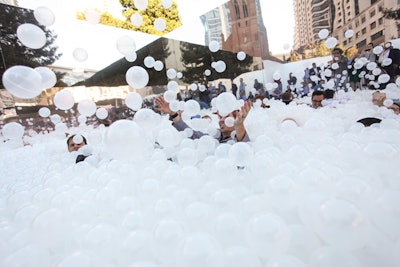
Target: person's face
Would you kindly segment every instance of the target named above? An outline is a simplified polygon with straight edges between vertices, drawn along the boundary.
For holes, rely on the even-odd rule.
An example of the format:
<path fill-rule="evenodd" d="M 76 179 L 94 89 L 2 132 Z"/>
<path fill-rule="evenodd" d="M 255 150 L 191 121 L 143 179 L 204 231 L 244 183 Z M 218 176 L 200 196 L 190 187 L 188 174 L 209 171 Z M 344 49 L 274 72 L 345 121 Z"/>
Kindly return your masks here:
<path fill-rule="evenodd" d="M 372 49 L 373 49 L 373 45 L 372 44 L 368 44 L 367 48 L 368 50 L 368 51 Z"/>
<path fill-rule="evenodd" d="M 69 139 L 68 146 L 68 150 L 69 152 L 78 151 L 81 147 L 85 145 L 85 143 L 83 142 L 79 144 L 74 143 L 73 139 L 71 139 L 70 141 Z"/>
<path fill-rule="evenodd" d="M 312 105 L 315 109 L 316 108 L 322 107 L 322 101 L 324 100 L 324 96 L 322 95 L 317 95 L 313 97 L 312 100 Z"/>
<path fill-rule="evenodd" d="M 234 120 L 234 113 L 232 112 L 226 116 L 220 116 L 219 114 L 219 125 L 221 133 L 224 136 L 229 136 L 234 130 L 234 126 L 232 126 L 228 127 L 225 123 L 225 119 L 229 117 L 233 118 Z"/>

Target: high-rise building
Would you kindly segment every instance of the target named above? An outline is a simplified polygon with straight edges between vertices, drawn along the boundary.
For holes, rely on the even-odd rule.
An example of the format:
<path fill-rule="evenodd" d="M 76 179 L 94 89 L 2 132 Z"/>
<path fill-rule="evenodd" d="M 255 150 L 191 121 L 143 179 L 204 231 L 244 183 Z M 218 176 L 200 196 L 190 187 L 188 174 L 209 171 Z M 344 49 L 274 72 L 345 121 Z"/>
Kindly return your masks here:
<path fill-rule="evenodd" d="M 257 57 L 266 58 L 269 56 L 269 49 L 266 29 L 263 22 L 260 3 L 259 0 L 230 0 L 230 1 L 219 7 L 207 13 L 201 17 L 206 30 L 206 45 L 209 41 L 214 40 L 219 41 L 222 49 L 234 52 L 244 51 L 246 54 Z"/>
<path fill-rule="evenodd" d="M 208 45 L 210 41 L 214 40 L 220 43 L 222 49 L 222 44 L 231 33 L 231 20 L 230 11 L 227 3 L 224 4 L 208 12 L 200 17 L 202 22 L 205 29 L 205 44 Z"/>
<path fill-rule="evenodd" d="M 306 47 L 311 44 L 317 44 L 319 40 L 318 34 L 320 30 L 327 29 L 331 32 L 333 28 L 333 20 L 332 16 L 333 12 L 333 4 L 332 0 L 293 0 L 294 7 L 295 21 L 295 25 L 294 48 L 297 49 Z"/>
<path fill-rule="evenodd" d="M 0 3 L 5 4 L 16 6 L 18 6 L 18 0 L 0 0 Z"/>
<path fill-rule="evenodd" d="M 321 41 L 318 36 L 320 29 L 326 29 L 330 32 L 330 36 L 335 37 L 344 48 L 356 47 L 361 50 L 365 48 L 366 44 L 371 42 L 375 45 L 381 44 L 391 39 L 398 38 L 399 34 L 394 20 L 385 19 L 381 10 L 384 8 L 388 9 L 393 8 L 395 9 L 400 7 L 400 0 L 302 0 L 294 0 L 295 29 L 294 48 L 296 50 L 311 45 L 317 44 Z M 345 34 L 347 30 L 352 30 L 355 34 L 350 37 L 351 34 Z"/>
<path fill-rule="evenodd" d="M 231 16 L 231 33 L 222 44 L 223 49 L 229 50 L 235 52 L 243 51 L 247 54 L 265 59 L 269 58 L 269 48 L 266 28 L 265 28 L 261 12 L 260 0 L 230 0 L 228 4 Z"/>

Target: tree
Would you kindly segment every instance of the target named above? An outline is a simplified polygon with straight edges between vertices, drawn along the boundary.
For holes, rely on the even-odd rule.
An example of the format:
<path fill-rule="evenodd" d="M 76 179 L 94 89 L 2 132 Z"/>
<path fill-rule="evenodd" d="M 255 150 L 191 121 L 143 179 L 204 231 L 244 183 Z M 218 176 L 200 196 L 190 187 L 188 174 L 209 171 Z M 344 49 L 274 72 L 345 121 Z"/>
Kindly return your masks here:
<path fill-rule="evenodd" d="M 2 11 L 0 13 L 0 37 L 1 56 L 0 77 L 9 68 L 16 65 L 22 65 L 34 68 L 34 67 L 50 65 L 60 58 L 62 54 L 57 52 L 58 48 L 54 43 L 57 37 L 57 35 L 52 31 L 47 29 L 43 26 L 39 25 L 34 16 L 32 10 L 17 7 L 3 4 L 0 4 L 0 8 Z M 32 49 L 25 46 L 20 42 L 16 34 L 18 26 L 25 23 L 29 23 L 34 24 L 41 28 L 46 33 L 46 43 L 44 47 L 40 49 Z M 4 88 L 2 82 L 0 81 L 1 88 Z M 58 73 L 58 77 L 62 77 L 62 74 Z"/>
<path fill-rule="evenodd" d="M 395 20 L 396 22 L 397 27 L 400 32 L 400 21 L 399 23 L 400 17 L 400 8 L 396 9 L 385 9 L 385 8 L 381 11 L 386 19 Z"/>
<path fill-rule="evenodd" d="M 143 10 L 138 10 L 134 5 L 133 1 L 129 0 L 119 0 L 123 8 L 122 13 L 126 20 L 123 20 L 113 17 L 110 13 L 106 12 L 101 13 L 100 22 L 102 24 L 130 30 L 133 30 L 142 32 L 161 36 L 181 26 L 182 25 L 178 10 L 177 4 L 174 0 L 171 7 L 167 9 L 161 4 L 162 0 L 148 0 L 148 5 L 147 9 Z M 161 18 L 165 20 L 166 26 L 165 30 L 161 32 L 154 27 L 154 23 L 157 18 Z M 143 22 L 141 26 L 137 27 L 132 24 L 130 20 L 132 15 L 139 14 L 142 18 Z M 85 19 L 85 15 L 84 12 L 77 12 L 77 19 Z"/>
<path fill-rule="evenodd" d="M 207 80 L 214 80 L 222 78 L 232 79 L 243 73 L 251 71 L 250 66 L 253 62 L 253 57 L 247 55 L 243 61 L 239 61 L 236 57 L 236 54 L 232 52 L 224 50 L 219 50 L 213 54 L 207 46 L 199 45 L 185 42 L 181 42 L 180 48 L 182 54 L 181 61 L 185 69 L 182 71 L 183 75 L 183 81 L 187 83 L 200 82 L 204 81 L 205 76 L 205 72 L 208 68 L 211 72 L 211 74 Z M 220 73 L 216 72 L 212 67 L 212 62 L 216 62 L 220 60 L 226 63 L 226 70 Z"/>

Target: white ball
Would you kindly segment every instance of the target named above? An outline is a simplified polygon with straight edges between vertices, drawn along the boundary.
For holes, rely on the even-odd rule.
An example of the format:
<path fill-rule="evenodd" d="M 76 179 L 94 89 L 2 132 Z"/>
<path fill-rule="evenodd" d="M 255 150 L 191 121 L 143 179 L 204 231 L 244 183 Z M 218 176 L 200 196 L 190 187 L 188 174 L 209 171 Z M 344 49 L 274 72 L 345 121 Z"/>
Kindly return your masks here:
<path fill-rule="evenodd" d="M 125 99 L 125 104 L 131 109 L 135 111 L 139 110 L 142 106 L 143 101 L 142 97 L 139 93 L 133 92 L 129 92 L 131 93 L 128 93 Z"/>
<path fill-rule="evenodd" d="M 134 3 L 135 7 L 139 10 L 146 10 L 148 7 L 148 0 L 135 0 Z"/>
<path fill-rule="evenodd" d="M 10 139 L 21 139 L 24 134 L 24 127 L 19 123 L 15 122 L 12 122 L 5 124 L 3 128 L 2 129 L 2 134 L 5 138 Z"/>
<path fill-rule="evenodd" d="M 110 125 L 107 131 L 105 138 L 105 142 L 108 150 L 113 158 L 119 160 L 127 160 L 138 159 L 144 156 L 144 155 L 152 145 L 148 141 L 145 137 L 144 131 L 136 122 L 128 120 L 119 120 Z"/>
<path fill-rule="evenodd" d="M 155 61 L 154 65 L 154 69 L 157 71 L 161 71 L 164 67 L 164 63 L 162 61 L 158 60 L 156 61 Z"/>
<path fill-rule="evenodd" d="M 154 26 L 157 31 L 162 32 L 166 29 L 167 24 L 165 20 L 166 19 L 158 18 L 154 20 Z"/>
<path fill-rule="evenodd" d="M 17 29 L 17 36 L 19 40 L 20 40 L 22 44 L 29 48 L 35 49 L 39 49 L 46 45 L 46 35 L 44 31 L 39 27 L 36 25 L 28 23 L 24 23 L 26 24 L 21 24 Z"/>
<path fill-rule="evenodd" d="M 130 20 L 132 24 L 136 27 L 140 27 L 142 25 L 143 21 L 143 17 L 138 13 L 134 13 L 131 17 Z"/>
<path fill-rule="evenodd" d="M 144 60 L 144 65 L 148 68 L 153 68 L 155 63 L 155 59 L 153 57 L 149 56 L 147 56 Z"/>
<path fill-rule="evenodd" d="M 50 69 L 46 67 L 36 67 L 34 70 L 38 72 L 40 75 L 42 79 L 42 89 L 48 89 L 54 87 L 57 81 L 57 78 L 54 72 Z"/>
<path fill-rule="evenodd" d="M 167 76 L 169 79 L 173 79 L 176 78 L 177 73 L 175 69 L 168 69 L 167 72 Z"/>
<path fill-rule="evenodd" d="M 56 107 L 62 110 L 67 110 L 73 107 L 75 102 L 73 96 L 71 92 L 67 90 L 62 90 L 64 91 L 57 92 L 55 95 L 53 100 Z"/>
<path fill-rule="evenodd" d="M 176 92 L 179 90 L 179 84 L 175 81 L 169 81 L 167 85 L 168 90 Z"/>
<path fill-rule="evenodd" d="M 135 40 L 131 37 L 127 35 L 125 35 L 118 38 L 116 44 L 118 50 L 121 54 L 125 56 L 130 54 L 136 51 L 136 45 Z"/>
<path fill-rule="evenodd" d="M 73 55 L 74 59 L 78 61 L 79 62 L 83 62 L 87 60 L 88 59 L 88 55 L 87 51 L 83 48 L 75 48 L 73 51 Z"/>
<path fill-rule="evenodd" d="M 354 33 L 355 32 L 351 29 L 347 30 L 345 33 L 345 37 L 347 38 L 349 38 L 353 37 Z"/>
<path fill-rule="evenodd" d="M 40 74 L 32 68 L 24 66 L 18 66 L 18 65 L 7 69 L 4 73 L 2 79 L 3 84 L 6 89 L 13 95 L 19 98 L 26 99 L 33 98 L 41 94 L 42 90 L 42 78 Z"/>
<path fill-rule="evenodd" d="M 220 45 L 218 41 L 212 40 L 209 44 L 209 50 L 212 52 L 217 52 L 219 50 L 220 46 Z"/>
<path fill-rule="evenodd" d="M 167 9 L 170 8 L 172 6 L 173 2 L 172 0 L 162 0 L 162 4 L 166 10 Z"/>
<path fill-rule="evenodd" d="M 134 66 L 130 68 L 129 68 L 127 72 L 126 73 L 126 80 L 129 85 L 130 86 L 135 89 L 141 89 L 148 85 L 149 79 L 149 75 L 147 71 L 143 68 L 139 66 Z"/>
<path fill-rule="evenodd" d="M 383 47 L 379 45 L 373 48 L 373 53 L 377 55 L 380 55 L 383 51 Z"/>
<path fill-rule="evenodd" d="M 241 61 L 243 61 L 246 57 L 246 53 L 242 51 L 241 51 L 237 53 L 237 59 Z"/>
<path fill-rule="evenodd" d="M 95 114 L 96 112 L 96 108 L 97 108 L 95 103 L 90 99 L 84 99 L 79 102 L 77 108 L 79 113 L 88 117 L 89 117 Z"/>
<path fill-rule="evenodd" d="M 103 120 L 101 119 L 106 119 L 108 117 L 108 113 L 107 109 L 106 109 L 102 107 L 100 108 L 98 108 L 96 112 L 96 116 L 97 118 Z"/>
<path fill-rule="evenodd" d="M 98 24 L 100 22 L 101 14 L 95 9 L 86 9 L 84 12 L 84 13 L 86 20 L 87 21 L 92 24 Z"/>
<path fill-rule="evenodd" d="M 337 45 L 338 41 L 335 37 L 330 37 L 326 40 L 326 44 L 325 42 L 327 48 L 332 49 Z"/>
<path fill-rule="evenodd" d="M 319 38 L 322 39 L 326 39 L 328 37 L 329 33 L 330 32 L 326 29 L 321 29 L 318 34 Z"/>
<path fill-rule="evenodd" d="M 55 17 L 53 12 L 48 8 L 43 6 L 39 7 L 37 7 L 34 11 L 34 16 L 35 18 L 39 23 L 40 24 L 44 26 L 49 26 L 53 25 L 55 21 Z"/>
<path fill-rule="evenodd" d="M 39 112 L 38 112 L 40 116 L 44 118 L 49 116 L 51 113 L 50 109 L 46 107 L 43 107 L 39 109 Z"/>

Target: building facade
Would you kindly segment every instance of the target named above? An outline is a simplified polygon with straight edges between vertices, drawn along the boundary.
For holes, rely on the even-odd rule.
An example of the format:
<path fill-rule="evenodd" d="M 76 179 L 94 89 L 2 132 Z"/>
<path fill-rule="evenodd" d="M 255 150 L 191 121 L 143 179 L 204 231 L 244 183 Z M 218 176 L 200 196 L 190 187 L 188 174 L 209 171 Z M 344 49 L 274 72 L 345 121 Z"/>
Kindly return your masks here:
<path fill-rule="evenodd" d="M 231 34 L 223 43 L 221 48 L 235 52 L 243 51 L 249 55 L 266 59 L 269 57 L 269 48 L 266 28 L 265 28 L 261 12 L 261 6 L 259 0 L 230 0 L 228 4 L 231 16 Z"/>
<path fill-rule="evenodd" d="M 321 41 L 318 36 L 319 30 L 324 29 L 329 30 L 331 36 L 336 38 L 341 45 L 347 49 L 353 47 L 363 50 L 370 41 L 375 45 L 383 44 L 386 41 L 400 37 L 395 21 L 386 19 L 383 16 L 382 9 L 396 9 L 400 7 L 400 0 L 301 0 L 294 0 L 295 28 L 294 49 L 297 50 L 308 45 L 316 45 Z M 345 32 L 351 29 L 354 33 L 350 38 Z"/>

